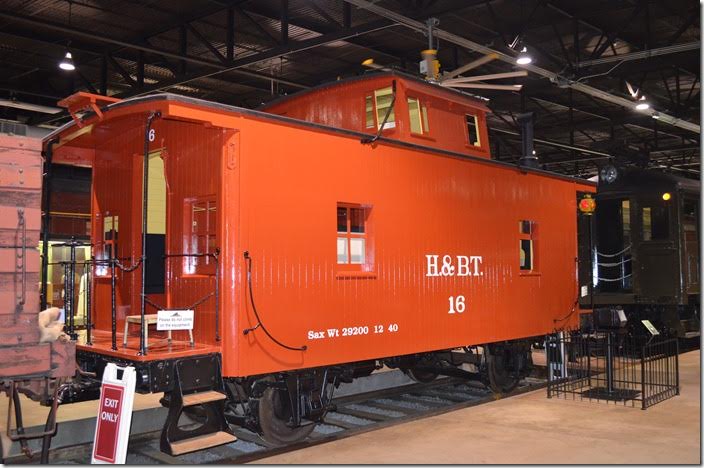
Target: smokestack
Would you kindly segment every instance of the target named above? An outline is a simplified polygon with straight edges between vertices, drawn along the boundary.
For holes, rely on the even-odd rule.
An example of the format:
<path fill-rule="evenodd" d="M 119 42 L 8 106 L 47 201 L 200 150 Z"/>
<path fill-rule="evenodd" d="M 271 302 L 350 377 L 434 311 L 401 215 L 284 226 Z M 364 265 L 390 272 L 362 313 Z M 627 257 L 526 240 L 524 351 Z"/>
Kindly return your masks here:
<path fill-rule="evenodd" d="M 535 168 L 535 169 L 539 168 L 539 162 L 534 150 L 533 142 L 534 138 L 533 131 L 533 112 L 528 112 L 517 115 L 517 122 L 521 125 L 522 143 L 522 149 L 523 153 L 518 163 L 519 167 Z"/>

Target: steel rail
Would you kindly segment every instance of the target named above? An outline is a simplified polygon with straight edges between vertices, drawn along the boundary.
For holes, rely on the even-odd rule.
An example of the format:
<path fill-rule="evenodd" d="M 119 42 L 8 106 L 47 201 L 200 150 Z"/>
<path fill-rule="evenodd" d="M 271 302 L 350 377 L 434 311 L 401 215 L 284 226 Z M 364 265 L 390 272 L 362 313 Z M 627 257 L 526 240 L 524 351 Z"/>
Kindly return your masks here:
<path fill-rule="evenodd" d="M 496 401 L 497 395 L 478 384 L 471 384 L 456 378 L 442 378 L 429 383 L 416 383 L 399 387 L 385 388 L 332 399 L 334 407 L 328 412 L 329 418 L 322 423 L 334 432 L 315 432 L 305 440 L 282 446 L 276 446 L 267 442 L 254 433 L 238 427 L 234 429 L 237 438 L 253 450 L 240 451 L 228 448 L 229 454 L 222 448 L 209 451 L 191 453 L 180 457 L 174 457 L 158 451 L 159 430 L 131 437 L 129 452 L 140 459 L 142 464 L 145 457 L 153 459 L 154 463 L 171 464 L 241 464 L 373 431 Z M 78 462 L 86 463 L 90 460 L 92 442 L 52 450 L 52 463 Z M 498 397 L 507 398 L 547 387 L 547 380 L 531 378 L 526 380 L 512 392 Z M 7 461 L 14 463 L 29 463 L 26 459 L 17 457 Z M 344 422 L 346 416 L 363 423 Z"/>

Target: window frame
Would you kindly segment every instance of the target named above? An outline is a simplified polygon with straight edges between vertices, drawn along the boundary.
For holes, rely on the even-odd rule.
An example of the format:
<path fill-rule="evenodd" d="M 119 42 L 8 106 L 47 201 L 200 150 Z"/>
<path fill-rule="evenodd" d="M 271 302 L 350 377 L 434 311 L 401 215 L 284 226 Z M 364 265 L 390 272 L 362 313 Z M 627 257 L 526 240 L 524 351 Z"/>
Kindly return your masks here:
<path fill-rule="evenodd" d="M 639 205 L 638 212 L 640 229 L 639 236 L 639 240 L 646 243 L 655 242 L 673 242 L 672 215 L 671 204 L 657 200 L 643 200 Z M 667 230 L 667 236 L 654 238 L 653 235 L 655 230 L 654 215 L 654 210 L 663 209 L 666 216 L 666 220 L 665 226 Z M 649 210 L 649 229 L 650 237 L 646 240 L 645 217 L 645 209 Z"/>
<path fill-rule="evenodd" d="M 538 224 L 536 221 L 525 219 L 518 220 L 519 227 L 518 231 L 519 235 L 518 243 L 519 249 L 519 260 L 518 264 L 519 274 L 523 276 L 531 276 L 540 275 L 538 257 L 537 253 L 538 249 Z M 528 241 L 530 246 L 530 269 L 523 268 L 520 257 L 520 253 L 524 251 L 523 246 L 523 241 Z M 528 232 L 524 231 L 525 223 L 528 223 Z"/>
<path fill-rule="evenodd" d="M 408 110 L 409 121 L 408 122 L 409 133 L 414 136 L 423 136 L 428 137 L 430 133 L 429 125 L 428 108 L 425 100 L 412 94 L 406 96 L 406 103 Z M 414 131 L 412 127 L 412 121 L 410 101 L 416 101 L 417 109 L 417 118 L 421 131 L 419 132 Z"/>
<path fill-rule="evenodd" d="M 205 196 L 193 197 L 184 199 L 184 254 L 195 254 L 212 253 L 218 249 L 218 228 L 217 199 L 216 195 L 209 195 Z M 217 262 L 211 256 L 197 257 L 184 256 L 183 260 L 182 273 L 183 277 L 214 277 L 216 274 L 216 268 Z M 203 203 L 206 205 L 206 214 L 205 214 L 206 226 L 204 231 L 195 231 L 194 228 L 195 217 L 194 206 Z M 205 237 L 205 252 L 201 252 L 197 251 L 200 237 Z M 211 236 L 213 239 L 213 247 L 211 251 L 210 247 L 210 242 Z M 214 211 L 211 225 L 210 211 Z"/>
<path fill-rule="evenodd" d="M 364 130 L 378 132 L 382 121 L 386 111 L 385 107 L 383 113 L 379 116 L 378 97 L 378 92 L 381 91 L 389 90 L 393 100 L 393 85 L 389 83 L 389 86 L 385 86 L 369 90 L 364 93 L 364 99 L 362 102 L 362 107 L 364 114 Z M 387 132 L 393 132 L 397 127 L 397 103 L 398 99 L 393 101 L 392 112 L 387 121 L 382 133 Z M 369 126 L 367 104 L 368 100 L 371 100 L 372 108 L 373 126 Z"/>
<path fill-rule="evenodd" d="M 336 275 L 338 278 L 353 277 L 375 277 L 372 267 L 373 265 L 373 251 L 371 223 L 373 208 L 369 205 L 353 203 L 339 202 L 336 204 L 335 237 L 335 259 Z M 364 239 L 364 248 L 362 263 L 352 263 L 351 252 L 351 239 Z M 362 211 L 363 231 L 358 233 L 351 231 L 352 220 L 351 209 L 358 209 Z M 337 255 L 337 243 L 340 238 L 344 238 L 346 242 L 347 262 L 343 263 L 338 262 Z M 337 215 L 339 209 L 347 209 L 346 232 L 338 231 Z"/>
<path fill-rule="evenodd" d="M 96 246 L 96 252 L 98 252 L 97 260 L 107 261 L 112 259 L 119 258 L 119 215 L 108 211 L 99 218 L 101 237 Z M 95 272 L 96 278 L 109 278 L 111 275 L 111 266 L 107 263 L 96 265 Z M 106 226 L 109 218 L 111 228 L 106 231 Z M 110 238 L 106 235 L 109 233 L 111 234 Z M 107 252 L 109 248 L 110 253 Z"/>
<path fill-rule="evenodd" d="M 471 148 L 483 148 L 482 138 L 481 135 L 479 121 L 477 113 L 473 113 L 469 111 L 465 111 L 464 116 L 464 123 L 466 139 L 466 145 Z M 473 117 L 474 121 L 474 125 L 476 129 L 476 133 L 477 139 L 476 143 L 472 143 L 471 137 L 470 135 L 468 117 Z"/>

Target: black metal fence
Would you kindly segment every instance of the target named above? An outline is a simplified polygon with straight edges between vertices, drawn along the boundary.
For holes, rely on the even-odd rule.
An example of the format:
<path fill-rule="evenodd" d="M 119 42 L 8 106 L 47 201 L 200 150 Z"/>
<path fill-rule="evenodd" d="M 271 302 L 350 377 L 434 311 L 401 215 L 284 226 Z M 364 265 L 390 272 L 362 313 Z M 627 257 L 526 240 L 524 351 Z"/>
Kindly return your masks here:
<path fill-rule="evenodd" d="M 560 332 L 546 336 L 546 355 L 548 374 L 547 396 L 583 400 L 611 402 L 644 409 L 679 394 L 679 349 L 677 339 L 664 339 L 657 337 L 650 339 L 633 337 L 615 332 Z"/>

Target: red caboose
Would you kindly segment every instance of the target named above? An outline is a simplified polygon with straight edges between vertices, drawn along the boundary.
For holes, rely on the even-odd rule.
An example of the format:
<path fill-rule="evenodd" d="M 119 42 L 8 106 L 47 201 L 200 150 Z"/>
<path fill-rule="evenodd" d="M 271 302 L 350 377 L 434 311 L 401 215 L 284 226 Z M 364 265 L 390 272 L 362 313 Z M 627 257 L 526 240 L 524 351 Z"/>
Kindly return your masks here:
<path fill-rule="evenodd" d="M 465 95 L 398 74 L 386 73 L 337 82 L 272 103 L 262 113 L 174 95 L 158 95 L 119 102 L 89 113 L 58 130 L 45 141 L 55 161 L 80 161 L 93 167 L 92 200 L 94 264 L 91 343 L 79 344 L 79 357 L 86 370 L 99 370 L 110 360 L 137 365 L 141 391 L 169 391 L 175 419 L 191 395 L 232 390 L 227 403 L 246 410 L 229 418 L 263 432 L 270 440 L 285 441 L 307 435 L 313 426 L 300 423 L 322 419 L 329 397 L 328 386 L 370 371 L 382 363 L 403 368 L 417 379 L 431 379 L 454 363 L 471 362 L 498 391 L 511 388 L 525 369 L 531 340 L 578 320 L 574 307 L 578 297 L 576 213 L 579 192 L 594 192 L 592 183 L 491 160 L 484 104 Z M 185 437 L 167 420 L 162 448 L 174 454 L 187 450 L 174 441 Z M 151 324 L 175 314 L 193 331 L 160 332 Z M 218 375 L 208 386 L 193 376 Z M 212 437 L 200 445 L 222 443 L 227 437 Z M 483 353 L 468 352 L 483 345 Z"/>

